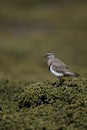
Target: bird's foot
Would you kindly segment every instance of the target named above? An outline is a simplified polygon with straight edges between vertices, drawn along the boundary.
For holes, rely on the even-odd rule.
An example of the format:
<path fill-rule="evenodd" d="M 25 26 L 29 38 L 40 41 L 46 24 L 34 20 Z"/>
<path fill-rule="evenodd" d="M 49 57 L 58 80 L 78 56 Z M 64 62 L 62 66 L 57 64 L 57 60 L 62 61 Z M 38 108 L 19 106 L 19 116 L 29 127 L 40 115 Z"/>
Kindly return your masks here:
<path fill-rule="evenodd" d="M 52 86 L 57 87 L 62 86 L 65 80 L 66 79 L 60 79 L 60 82 L 56 82 L 52 83 Z"/>
<path fill-rule="evenodd" d="M 61 79 L 60 77 L 60 83 L 59 81 L 58 86 L 62 86 L 65 80 L 66 79 Z"/>

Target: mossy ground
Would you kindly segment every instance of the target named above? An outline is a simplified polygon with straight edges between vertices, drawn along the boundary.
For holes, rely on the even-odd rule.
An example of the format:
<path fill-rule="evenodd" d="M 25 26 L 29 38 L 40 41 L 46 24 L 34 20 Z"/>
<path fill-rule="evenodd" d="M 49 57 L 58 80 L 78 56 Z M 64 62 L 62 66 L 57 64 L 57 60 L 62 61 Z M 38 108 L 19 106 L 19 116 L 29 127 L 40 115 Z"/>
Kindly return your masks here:
<path fill-rule="evenodd" d="M 19 81 L 14 81 L 6 79 L 0 80 L 0 130 L 50 130 L 86 130 L 87 128 L 87 79 L 82 79 L 76 78 L 74 79 L 66 79 L 63 85 L 62 86 L 58 86 L 58 81 L 54 82 L 47 81 L 43 82 Z"/>

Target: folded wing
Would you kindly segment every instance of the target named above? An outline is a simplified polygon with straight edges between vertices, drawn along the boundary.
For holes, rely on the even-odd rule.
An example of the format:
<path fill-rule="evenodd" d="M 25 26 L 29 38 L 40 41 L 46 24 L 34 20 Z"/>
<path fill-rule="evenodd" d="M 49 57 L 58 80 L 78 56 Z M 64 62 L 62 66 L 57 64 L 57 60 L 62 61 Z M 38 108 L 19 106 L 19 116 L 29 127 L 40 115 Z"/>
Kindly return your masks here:
<path fill-rule="evenodd" d="M 56 73 L 57 74 L 58 73 L 62 75 L 63 76 L 77 76 L 79 74 L 74 73 L 70 70 L 69 69 L 62 61 L 62 63 L 54 62 L 50 65 L 52 66 L 52 71 L 53 69 Z"/>

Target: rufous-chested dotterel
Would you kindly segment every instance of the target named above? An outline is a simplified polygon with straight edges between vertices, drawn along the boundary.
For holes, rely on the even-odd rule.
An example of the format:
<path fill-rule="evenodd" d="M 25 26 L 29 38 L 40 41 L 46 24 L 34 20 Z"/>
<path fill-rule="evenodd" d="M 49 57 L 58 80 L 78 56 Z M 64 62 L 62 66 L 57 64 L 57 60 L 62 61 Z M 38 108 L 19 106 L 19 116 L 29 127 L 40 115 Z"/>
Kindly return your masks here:
<path fill-rule="evenodd" d="M 57 77 L 60 78 L 60 84 L 62 82 L 61 79 L 61 77 L 72 76 L 78 77 L 80 75 L 78 74 L 73 72 L 68 68 L 66 64 L 56 57 L 55 54 L 54 54 L 50 52 L 48 52 L 44 58 L 47 58 L 48 62 L 48 66 L 51 73 Z"/>

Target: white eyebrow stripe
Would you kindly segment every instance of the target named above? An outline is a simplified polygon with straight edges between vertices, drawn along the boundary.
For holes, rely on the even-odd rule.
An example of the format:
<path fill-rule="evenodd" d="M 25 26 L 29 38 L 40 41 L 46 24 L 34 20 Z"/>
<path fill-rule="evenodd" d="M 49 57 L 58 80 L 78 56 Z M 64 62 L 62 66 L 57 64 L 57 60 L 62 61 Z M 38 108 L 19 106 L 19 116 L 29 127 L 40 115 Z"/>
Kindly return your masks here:
<path fill-rule="evenodd" d="M 55 71 L 52 69 L 52 65 L 51 64 L 50 69 L 51 73 L 56 76 L 60 77 L 64 76 L 63 73 L 59 73 Z"/>

